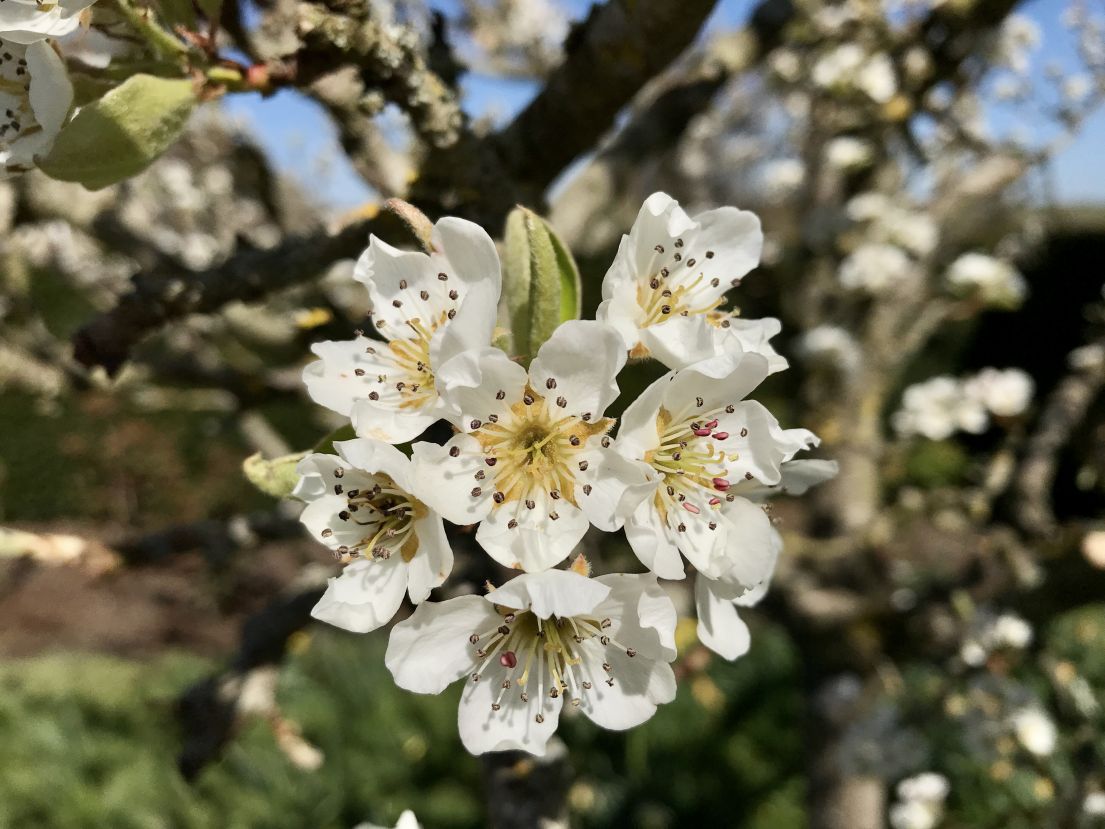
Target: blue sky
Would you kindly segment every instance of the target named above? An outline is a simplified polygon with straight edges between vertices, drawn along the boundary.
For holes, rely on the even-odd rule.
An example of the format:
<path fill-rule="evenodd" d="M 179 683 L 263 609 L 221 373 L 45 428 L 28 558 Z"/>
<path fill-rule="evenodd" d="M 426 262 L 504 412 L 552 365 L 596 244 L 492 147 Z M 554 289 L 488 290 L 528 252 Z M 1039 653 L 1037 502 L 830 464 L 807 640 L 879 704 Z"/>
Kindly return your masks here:
<path fill-rule="evenodd" d="M 236 95 L 226 98 L 226 111 L 250 125 L 279 167 L 304 183 L 321 201 L 340 209 L 352 207 L 371 197 L 370 192 L 343 160 L 333 126 L 315 104 L 290 90 L 264 100 L 257 95 Z M 1081 135 L 1054 160 L 1051 171 L 1054 195 L 1062 202 L 1105 202 L 1105 112 L 1099 110 L 1083 127 Z M 524 107 L 538 89 L 535 84 L 467 74 L 462 83 L 464 108 L 473 116 L 490 115 L 503 122 Z M 1022 4 L 1020 11 L 1038 24 L 1043 34 L 1042 47 L 1033 54 L 1033 71 L 1037 77 L 1049 62 L 1069 69 L 1077 65 L 1072 34 L 1063 27 L 1059 18 L 1066 3 L 1062 0 L 1032 0 Z M 708 24 L 709 29 L 727 30 L 743 25 L 753 4 L 752 0 L 722 0 Z M 1038 115 L 1013 106 L 989 112 L 992 127 L 999 131 L 1038 124 Z M 582 16 L 591 3 L 586 0 L 560 0 L 573 17 Z M 432 0 L 431 4 L 449 15 L 456 10 L 452 0 Z"/>

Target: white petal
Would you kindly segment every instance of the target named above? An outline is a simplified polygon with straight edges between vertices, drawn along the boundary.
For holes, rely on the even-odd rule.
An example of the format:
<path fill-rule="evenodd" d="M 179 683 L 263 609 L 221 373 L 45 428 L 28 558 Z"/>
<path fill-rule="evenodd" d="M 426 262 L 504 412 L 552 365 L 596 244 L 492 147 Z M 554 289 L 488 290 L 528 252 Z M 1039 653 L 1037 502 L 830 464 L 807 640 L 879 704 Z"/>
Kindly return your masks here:
<path fill-rule="evenodd" d="M 430 426 L 441 418 L 444 413 L 439 399 L 435 398 L 429 405 L 416 408 L 399 408 L 365 399 L 359 400 L 353 405 L 350 416 L 355 432 L 361 436 L 391 443 L 405 443 L 418 437 Z"/>
<path fill-rule="evenodd" d="M 604 294 L 608 289 L 611 294 L 609 298 L 602 301 L 596 310 L 595 319 L 614 328 L 622 337 L 627 351 L 633 348 L 639 341 L 638 319 L 641 314 L 641 308 L 637 301 L 637 289 L 633 282 L 623 282 L 611 284 L 609 288 L 604 281 Z"/>
<path fill-rule="evenodd" d="M 390 621 L 400 606 L 407 584 L 407 566 L 400 555 L 388 559 L 360 560 L 348 565 L 339 577 L 329 579 L 325 593 L 310 613 L 317 619 L 352 632 L 364 633 L 377 629 Z"/>
<path fill-rule="evenodd" d="M 699 267 L 707 279 L 717 277 L 720 281 L 717 296 L 725 292 L 734 280 L 738 280 L 758 265 L 763 248 L 763 234 L 758 217 L 753 213 L 726 206 L 699 214 L 693 218 L 698 225 L 697 231 L 687 241 L 688 254 L 699 257 Z M 711 259 L 704 259 L 707 250 L 715 252 Z"/>
<path fill-rule="evenodd" d="M 363 539 L 363 528 L 352 521 L 342 521 L 338 514 L 347 508 L 347 498 L 330 493 L 320 496 L 309 502 L 302 512 L 299 519 L 315 539 L 332 549 L 336 549 L 341 546 L 355 546 Z M 328 529 L 329 533 L 324 535 Z"/>
<path fill-rule="evenodd" d="M 497 307 L 500 291 L 499 284 L 486 280 L 469 286 L 463 299 L 458 306 L 454 318 L 434 332 L 430 345 L 431 366 L 440 367 L 454 357 L 468 350 L 487 347 L 491 341 L 497 317 Z"/>
<path fill-rule="evenodd" d="M 622 337 L 610 326 L 591 320 L 571 320 L 561 324 L 540 348 L 530 367 L 529 373 L 531 385 L 539 394 L 546 395 L 549 401 L 563 397 L 567 405 L 559 408 L 563 414 L 590 414 L 592 422 L 601 417 L 607 406 L 618 396 L 619 390 L 615 378 L 626 362 L 627 356 Z"/>
<path fill-rule="evenodd" d="M 669 372 L 648 386 L 625 410 L 621 418 L 614 447 L 621 455 L 634 459 L 643 459 L 645 451 L 657 448 L 660 444 L 657 422 L 660 409 L 664 402 L 666 391 L 675 372 Z"/>
<path fill-rule="evenodd" d="M 771 374 L 787 369 L 789 365 L 788 361 L 776 351 L 769 341 L 781 332 L 781 322 L 774 318 L 748 319 L 733 317 L 728 320 L 728 327 L 719 329 L 729 338 L 735 339 L 743 351 L 761 354 L 768 362 L 768 370 Z M 724 340 L 719 344 L 718 353 L 728 353 L 732 347 Z"/>
<path fill-rule="evenodd" d="M 654 358 L 669 368 L 678 369 L 719 354 L 722 335 L 701 315 L 678 316 L 650 326 L 640 331 L 640 340 Z"/>
<path fill-rule="evenodd" d="M 466 352 L 450 360 L 437 369 L 437 381 L 451 420 L 455 425 L 466 431 L 477 429 L 492 417 L 507 417 L 510 407 L 521 400 L 524 394 L 527 380 L 526 371 L 498 348 L 487 347 Z"/>
<path fill-rule="evenodd" d="M 372 303 L 374 323 L 382 335 L 390 339 L 410 337 L 414 334 L 407 324 L 407 320 L 418 319 L 427 327 L 442 314 L 456 306 L 456 302 L 448 298 L 446 283 L 437 279 L 438 271 L 431 257 L 419 251 L 402 251 L 372 235 L 368 246 L 355 265 L 354 278 L 366 285 Z M 422 300 L 421 291 L 426 291 L 427 299 Z"/>
<path fill-rule="evenodd" d="M 718 415 L 719 428 L 730 436 L 724 443 L 724 447 L 731 460 L 727 462 L 728 476 L 734 482 L 751 475 L 756 481 L 771 485 L 779 482 L 783 463 L 794 451 L 795 442 L 780 428 L 776 419 L 763 405 L 755 401 L 741 401 L 735 405 L 734 412 Z"/>
<path fill-rule="evenodd" d="M 28 46 L 26 52 L 27 70 L 31 78 L 29 100 L 36 120 L 50 140 L 57 134 L 67 117 L 73 101 L 73 90 L 62 60 L 47 42 L 41 41 Z"/>
<path fill-rule="evenodd" d="M 725 547 L 715 572 L 722 581 L 746 589 L 754 587 L 769 579 L 776 560 L 775 546 L 777 535 L 769 519 L 761 507 L 743 498 L 737 497 L 731 502 L 725 501 L 718 517 L 719 524 L 723 524 L 726 531 L 723 537 Z M 688 558 L 694 559 L 688 552 Z"/>
<path fill-rule="evenodd" d="M 831 460 L 818 460 L 812 459 L 790 461 L 784 464 L 782 472 L 782 479 L 780 483 L 780 490 L 793 495 L 801 495 L 813 486 L 836 477 L 839 471 L 839 465 L 837 461 Z"/>
<path fill-rule="evenodd" d="M 440 517 L 433 514 L 415 519 L 414 528 L 418 541 L 417 554 L 410 560 L 408 576 L 408 592 L 412 603 L 418 604 L 426 600 L 432 589 L 443 584 L 453 567 L 453 554 Z"/>
<path fill-rule="evenodd" d="M 507 567 L 532 572 L 540 572 L 556 565 L 568 556 L 583 537 L 589 525 L 586 514 L 565 499 L 553 500 L 542 491 L 530 494 L 535 507 L 531 510 L 520 501 L 512 501 L 494 506 L 481 523 L 476 535 L 476 540 L 492 558 Z M 511 520 L 518 521 L 513 528 L 508 524 Z M 555 520 L 550 517 L 554 513 L 558 516 Z"/>
<path fill-rule="evenodd" d="M 643 204 L 631 229 L 627 249 L 634 272 L 639 277 L 647 277 L 656 272 L 654 264 L 659 260 L 654 248 L 658 244 L 663 244 L 669 251 L 672 240 L 691 231 L 695 224 L 673 198 L 662 192 L 656 192 L 649 196 Z"/>
<path fill-rule="evenodd" d="M 340 480 L 334 472 L 340 468 L 344 471 L 344 465 L 337 455 L 314 453 L 303 458 L 297 465 L 296 470 L 300 477 L 291 495 L 303 501 L 312 501 L 323 496 L 332 494 L 334 485 Z"/>
<path fill-rule="evenodd" d="M 412 450 L 413 494 L 422 502 L 451 522 L 462 525 L 473 524 L 483 519 L 492 506 L 492 487 L 477 486 L 475 474 L 486 468 L 479 441 L 467 434 L 457 434 L 444 446 L 424 442 L 414 443 Z M 472 495 L 478 489 L 480 494 Z M 451 453 L 455 448 L 456 456 Z"/>
<path fill-rule="evenodd" d="M 365 398 L 379 386 L 378 376 L 387 372 L 391 365 L 381 359 L 388 346 L 380 341 L 360 337 L 351 341 L 324 341 L 313 344 L 310 349 L 322 359 L 306 365 L 303 374 L 303 380 L 313 401 L 340 414 L 349 416 L 356 401 Z M 376 353 L 369 353 L 366 349 L 373 349 Z"/>
<path fill-rule="evenodd" d="M 455 273 L 449 273 L 449 281 L 455 288 L 466 287 L 482 284 L 491 288 L 493 292 L 492 305 L 497 304 L 501 287 L 501 270 L 499 257 L 493 240 L 478 224 L 455 217 L 443 217 L 434 225 L 433 238 L 436 247 L 440 248 Z"/>
<path fill-rule="evenodd" d="M 400 489 L 410 493 L 412 488 L 411 465 L 407 456 L 390 444 L 375 440 L 359 438 L 357 439 L 334 442 L 335 451 L 349 464 L 359 470 L 370 473 L 383 473 L 390 477 Z"/>
<path fill-rule="evenodd" d="M 479 596 L 467 595 L 441 602 L 422 602 L 411 616 L 393 627 L 384 660 L 399 687 L 417 693 L 438 694 L 454 681 L 471 673 L 475 666 L 468 637 L 492 627 L 500 617 L 492 606 Z"/>
<path fill-rule="evenodd" d="M 698 617 L 697 634 L 701 643 L 727 660 L 733 660 L 746 653 L 750 646 L 750 634 L 746 624 L 741 620 L 733 601 L 720 595 L 715 584 L 699 574 L 696 578 L 695 592 L 696 608 Z"/>
<path fill-rule="evenodd" d="M 733 599 L 734 603 L 739 607 L 755 607 L 767 594 L 776 565 L 783 548 L 783 540 L 780 534 L 772 528 L 773 536 L 770 554 L 771 560 L 766 577 L 761 583 L 751 588 L 738 593 Z M 732 591 L 736 593 L 740 588 L 719 584 L 715 587 L 720 591 Z"/>
<path fill-rule="evenodd" d="M 670 665 L 639 655 L 630 659 L 623 650 L 610 648 L 600 657 L 591 656 L 589 647 L 583 663 L 584 674 L 592 683 L 593 687 L 582 694 L 580 708 L 587 717 L 600 726 L 614 730 L 624 730 L 637 726 L 651 718 L 658 705 L 673 700 L 676 693 L 676 680 Z M 600 665 L 604 662 L 612 667 L 609 676 Z M 611 676 L 615 680 L 611 686 L 607 681 Z"/>
<path fill-rule="evenodd" d="M 590 613 L 610 595 L 612 589 L 600 579 L 591 579 L 574 572 L 565 570 L 549 570 L 544 572 L 519 575 L 485 596 L 488 602 L 520 610 L 531 609 L 539 618 L 546 619 L 553 615 L 567 617 Z"/>
<path fill-rule="evenodd" d="M 662 578 L 676 580 L 684 578 L 685 574 L 679 550 L 672 541 L 667 526 L 656 509 L 653 499 L 649 498 L 640 504 L 625 525 L 626 537 L 639 560 L 650 570 Z"/>
<path fill-rule="evenodd" d="M 562 702 L 560 697 L 554 699 L 534 687 L 528 702 L 521 701 L 518 686 L 503 691 L 501 684 L 507 673 L 496 665 L 477 682 L 467 681 L 458 712 L 458 729 L 464 747 L 473 754 L 481 754 L 489 751 L 520 750 L 537 755 L 544 755 L 547 742 L 557 728 Z M 499 711 L 492 710 L 491 705 L 501 698 Z M 544 722 L 537 722 L 536 718 L 540 713 Z"/>
<path fill-rule="evenodd" d="M 740 401 L 766 378 L 768 371 L 767 361 L 760 354 L 745 353 L 711 358 L 671 374 L 664 397 L 665 406 L 676 417 L 699 410 L 709 411 Z"/>
<path fill-rule="evenodd" d="M 610 595 L 596 612 L 605 615 L 610 615 L 620 619 L 617 636 L 622 643 L 636 648 L 638 653 L 667 661 L 674 660 L 677 654 L 675 632 L 678 620 L 677 612 L 669 595 L 660 587 L 654 574 L 611 574 L 594 579 L 610 588 Z M 627 641 L 627 636 L 634 641 Z"/>
<path fill-rule="evenodd" d="M 591 524 L 606 532 L 612 532 L 620 529 L 642 501 L 656 490 L 657 482 L 651 467 L 641 461 L 629 459 L 616 452 L 614 447 L 604 448 L 597 446 L 579 456 L 580 461 L 587 463 L 587 468 L 576 476 L 580 485 L 576 490 L 576 498 Z M 590 485 L 589 494 L 584 494 L 583 485 Z"/>

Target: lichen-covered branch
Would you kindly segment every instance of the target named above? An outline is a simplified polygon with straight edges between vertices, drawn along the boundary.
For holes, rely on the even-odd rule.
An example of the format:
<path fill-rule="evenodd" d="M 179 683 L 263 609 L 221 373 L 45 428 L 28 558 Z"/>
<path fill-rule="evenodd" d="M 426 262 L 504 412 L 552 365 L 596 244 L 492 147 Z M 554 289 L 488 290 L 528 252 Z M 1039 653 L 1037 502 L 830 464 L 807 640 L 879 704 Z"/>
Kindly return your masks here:
<path fill-rule="evenodd" d="M 299 33 L 305 45 L 296 57 L 298 65 L 297 82 L 305 83 L 333 71 L 336 65 L 353 64 L 359 69 L 366 91 L 379 91 L 378 111 L 388 102 L 396 103 L 409 117 L 416 133 L 432 147 L 445 148 L 456 142 L 464 124 L 464 118 L 454 90 L 430 68 L 416 33 L 408 27 L 384 24 L 360 15 L 353 16 L 330 11 L 317 5 L 304 3 L 299 6 Z"/>

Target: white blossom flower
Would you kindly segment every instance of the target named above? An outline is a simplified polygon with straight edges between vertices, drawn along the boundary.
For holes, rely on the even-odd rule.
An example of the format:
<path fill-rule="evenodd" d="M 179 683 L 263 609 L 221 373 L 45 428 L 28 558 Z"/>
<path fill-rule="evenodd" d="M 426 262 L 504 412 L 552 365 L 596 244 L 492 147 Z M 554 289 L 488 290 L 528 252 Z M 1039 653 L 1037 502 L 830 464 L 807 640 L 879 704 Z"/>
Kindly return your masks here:
<path fill-rule="evenodd" d="M 449 359 L 469 349 L 488 346 L 493 332 L 501 285 L 500 263 L 493 241 L 477 224 L 448 216 L 434 224 L 432 254 L 400 251 L 373 236 L 355 268 L 354 277 L 368 287 L 374 324 L 386 343 L 360 336 L 351 341 L 318 342 L 311 348 L 321 359 L 306 366 L 303 379 L 314 401 L 351 418 L 358 435 L 398 443 L 413 439 L 444 414 L 435 371 Z"/>
<path fill-rule="evenodd" d="M 949 284 L 955 292 L 963 294 L 975 294 L 987 304 L 1002 307 L 1015 307 L 1021 304 L 1027 293 L 1027 285 L 1022 275 L 1013 267 L 1007 263 L 990 256 L 974 252 L 969 252 L 962 255 L 953 262 L 947 271 L 946 278 Z"/>
<path fill-rule="evenodd" d="M 1053 753 L 1056 747 L 1058 734 L 1054 722 L 1041 708 L 1030 706 L 1015 711 L 1010 717 L 1010 724 L 1017 739 L 1026 750 L 1037 756 L 1047 756 Z"/>
<path fill-rule="evenodd" d="M 827 143 L 824 152 L 826 161 L 830 166 L 844 170 L 850 170 L 867 166 L 873 159 L 874 153 L 870 142 L 851 136 L 838 136 Z"/>
<path fill-rule="evenodd" d="M 986 410 L 980 401 L 966 393 L 963 384 L 951 377 L 937 376 L 927 381 L 909 386 L 903 394 L 902 408 L 892 416 L 892 425 L 902 436 L 921 435 L 931 440 L 943 440 L 958 430 L 979 434 L 987 428 L 989 421 Z"/>
<path fill-rule="evenodd" d="M 561 324 L 539 350 L 528 371 L 494 348 L 475 349 L 456 357 L 439 370 L 442 397 L 449 406 L 448 417 L 460 431 L 443 446 L 422 442 L 413 447 L 417 494 L 447 519 L 458 524 L 481 523 L 475 538 L 490 555 L 505 566 L 532 571 L 547 569 L 566 558 L 592 523 L 608 532 L 618 529 L 648 488 L 648 467 L 628 461 L 612 450 L 608 432 L 613 423 L 602 414 L 619 393 L 615 378 L 627 359 L 624 344 L 616 330 L 599 322 L 575 320 Z"/>
<path fill-rule="evenodd" d="M 629 234 L 623 237 L 615 259 L 604 278 L 597 319 L 618 329 L 633 357 L 653 356 L 672 369 L 732 350 L 735 345 L 747 346 L 733 324 L 734 314 L 721 309 L 726 291 L 758 264 L 764 243 L 759 219 L 752 213 L 727 206 L 689 217 L 674 199 L 663 193 L 654 193 L 645 201 Z M 786 368 L 786 361 L 774 354 L 773 370 Z"/>
<path fill-rule="evenodd" d="M 407 457 L 391 445 L 365 438 L 334 443 L 338 455 L 310 454 L 296 466 L 301 479 L 292 495 L 307 502 L 300 520 L 314 536 L 348 564 L 340 576 L 330 579 L 326 592 L 311 612 L 313 617 L 350 631 L 364 633 L 381 627 L 395 615 L 406 591 L 415 605 L 425 600 L 433 588 L 442 584 L 452 568 L 453 556 L 440 518 L 412 494 L 411 465 Z"/>
<path fill-rule="evenodd" d="M 1002 369 L 986 368 L 965 382 L 964 387 L 966 394 L 984 406 L 994 415 L 1000 417 L 1014 417 L 1023 413 L 1031 402 L 1034 391 L 1034 381 L 1026 372 L 1017 368 Z"/>
<path fill-rule="evenodd" d="M 80 24 L 82 12 L 96 0 L 57 0 L 53 3 L 40 0 L 4 0 L 0 5 L 0 38 L 8 42 L 27 45 L 50 38 L 58 38 L 73 33 Z"/>
<path fill-rule="evenodd" d="M 704 577 L 737 589 L 730 599 L 764 581 L 774 562 L 772 526 L 761 507 L 739 493 L 761 486 L 780 486 L 783 466 L 799 451 L 818 444 L 814 434 L 804 429 L 784 430 L 763 405 L 743 398 L 768 375 L 767 361 L 760 355 L 749 353 L 716 357 L 664 375 L 625 410 L 615 449 L 628 459 L 646 463 L 651 469 L 652 489 L 625 524 L 626 535 L 639 560 L 664 579 L 683 579 L 682 553 Z"/>
<path fill-rule="evenodd" d="M 384 660 L 399 686 L 415 693 L 438 694 L 458 678 L 467 678 L 457 717 L 462 744 L 473 754 L 517 748 L 541 756 L 557 725 L 564 700 L 602 727 L 623 731 L 650 719 L 658 705 L 673 700 L 677 689 L 670 663 L 676 656 L 674 634 L 677 618 L 673 604 L 652 575 L 614 574 L 591 579 L 570 571 L 554 570 L 518 576 L 485 596 L 464 596 L 437 603 L 423 603 L 410 618 L 394 626 Z"/>
<path fill-rule="evenodd" d="M 899 247 L 885 243 L 869 242 L 859 246 L 843 260 L 839 268 L 838 277 L 843 287 L 852 290 L 858 290 L 870 293 L 880 293 L 908 278 L 915 272 L 909 257 Z"/>
<path fill-rule="evenodd" d="M 73 90 L 60 57 L 46 41 L 38 41 L 25 46 L 10 40 L 4 35 L 0 40 L 0 114 L 0 180 L 33 167 L 36 159 L 48 153 L 68 116 L 73 101 Z"/>
<path fill-rule="evenodd" d="M 418 821 L 413 811 L 409 810 L 405 810 L 400 816 L 393 829 L 422 829 L 421 825 Z M 357 825 L 354 829 L 390 829 L 390 827 L 386 827 L 376 824 L 366 822 Z"/>

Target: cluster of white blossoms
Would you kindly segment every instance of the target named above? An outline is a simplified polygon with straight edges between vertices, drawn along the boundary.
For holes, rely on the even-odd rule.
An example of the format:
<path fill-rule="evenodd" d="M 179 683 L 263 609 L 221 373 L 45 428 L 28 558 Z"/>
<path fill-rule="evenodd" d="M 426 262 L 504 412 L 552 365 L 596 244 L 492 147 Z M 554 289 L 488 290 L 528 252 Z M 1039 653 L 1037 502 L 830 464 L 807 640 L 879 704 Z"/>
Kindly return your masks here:
<path fill-rule="evenodd" d="M 898 801 L 891 808 L 889 814 L 889 822 L 893 829 L 934 829 L 939 825 L 944 813 L 944 806 L 949 790 L 949 784 L 945 776 L 932 772 L 925 772 L 901 781 L 896 790 Z"/>
<path fill-rule="evenodd" d="M 648 198 L 604 279 L 598 319 L 560 323 L 527 365 L 492 344 L 502 280 L 495 243 L 479 226 L 452 217 L 435 224 L 429 253 L 400 251 L 374 237 L 353 272 L 368 290 L 377 337 L 319 343 L 303 377 L 313 400 L 351 419 L 357 438 L 335 443 L 336 454 L 312 454 L 300 462 L 296 496 L 307 503 L 301 521 L 347 565 L 314 609 L 316 618 L 362 633 L 389 623 L 406 595 L 418 609 L 392 629 L 385 661 L 401 688 L 432 695 L 463 678 L 458 730 L 472 753 L 513 748 L 542 754 L 565 704 L 606 728 L 625 729 L 639 724 L 675 695 L 675 607 L 656 579 L 685 579 L 685 561 L 694 566 L 699 639 L 730 660 L 749 649 L 749 633 L 737 612 L 765 594 L 782 542 L 759 502 L 776 491 L 799 493 L 836 473 L 834 462 L 793 458 L 819 441 L 804 429 L 783 429 L 766 408 L 746 397 L 770 374 L 788 366 L 768 342 L 780 327 L 777 320 L 744 320 L 724 308 L 724 294 L 758 263 L 763 239 L 756 216 L 727 206 L 691 218 L 667 195 Z M 443 521 L 475 527 L 475 540 L 496 562 L 522 573 L 484 594 L 426 601 L 448 576 L 454 563 Z M 592 576 L 585 562 L 560 570 L 590 527 L 624 533 L 648 573 Z M 617 376 L 630 357 L 654 357 L 671 369 L 626 408 L 616 438 L 607 410 L 619 395 Z M 444 444 L 415 441 L 408 455 L 395 446 L 412 440 L 442 419 L 455 431 Z"/>
<path fill-rule="evenodd" d="M 1032 626 L 1024 619 L 1012 612 L 1005 612 L 997 615 L 990 613 L 980 613 L 974 618 L 960 649 L 960 658 L 968 665 L 975 667 L 982 666 L 993 652 L 1005 650 L 1022 650 L 1030 645 L 1033 637 Z"/>
<path fill-rule="evenodd" d="M 1009 263 L 981 253 L 969 252 L 960 256 L 949 266 L 946 276 L 948 284 L 955 293 L 976 297 L 987 305 L 1010 308 L 1015 308 L 1022 303 L 1027 293 L 1027 284 L 1023 276 Z"/>
<path fill-rule="evenodd" d="M 1030 405 L 1034 391 L 1034 381 L 1022 369 L 1012 368 L 1002 370 L 991 367 L 963 380 L 947 376 L 939 376 L 908 387 L 903 394 L 902 407 L 892 415 L 892 424 L 900 436 L 920 435 L 931 440 L 943 440 L 960 431 L 979 435 L 989 427 L 992 418 L 1013 418 L 1023 413 Z"/>
<path fill-rule="evenodd" d="M 811 75 L 813 82 L 823 88 L 844 92 L 857 91 L 865 94 L 877 103 L 886 103 L 897 93 L 898 85 L 893 63 L 887 54 L 880 52 L 870 54 L 858 43 L 844 43 L 823 54 L 813 65 Z"/>
<path fill-rule="evenodd" d="M 59 0 L 55 3 L 36 0 L 3 0 L 0 4 L 0 180 L 33 167 L 36 159 L 47 153 L 68 117 L 73 101 L 73 90 L 62 59 L 54 47 L 54 39 L 72 34 L 80 25 L 83 13 L 94 0 Z"/>

